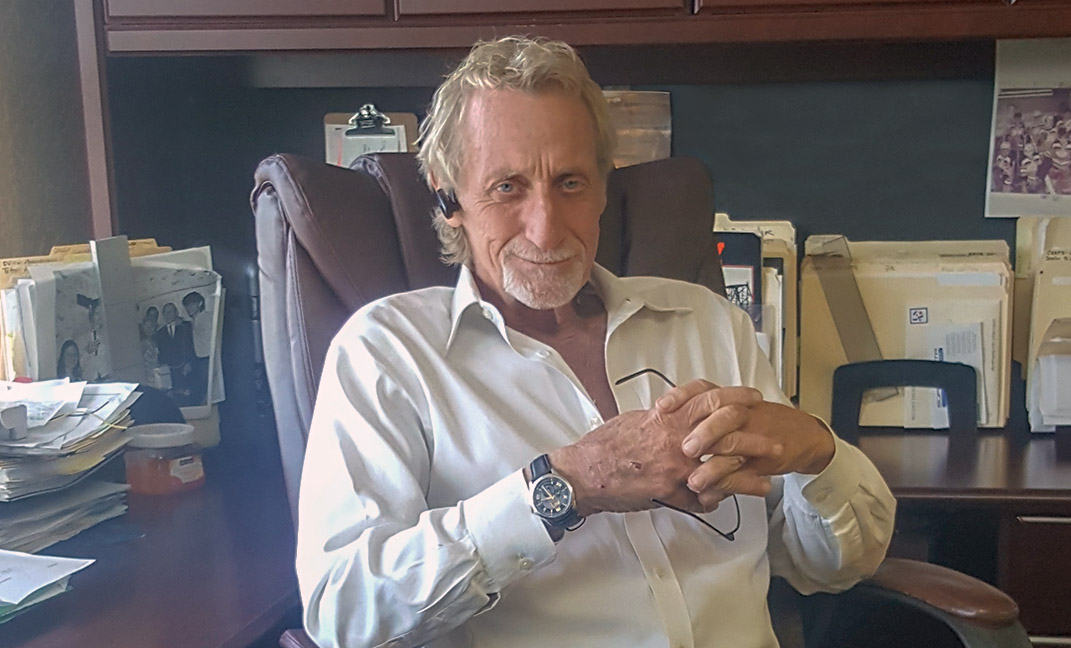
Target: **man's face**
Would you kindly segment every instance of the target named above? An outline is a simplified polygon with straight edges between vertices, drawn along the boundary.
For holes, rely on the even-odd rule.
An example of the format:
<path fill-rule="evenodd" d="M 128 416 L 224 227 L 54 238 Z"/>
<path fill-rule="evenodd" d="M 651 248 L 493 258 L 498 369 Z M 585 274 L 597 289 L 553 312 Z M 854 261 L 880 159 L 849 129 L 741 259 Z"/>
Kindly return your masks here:
<path fill-rule="evenodd" d="M 176 319 L 178 314 L 177 311 L 177 307 L 169 303 L 164 306 L 162 310 L 162 316 L 165 323 L 169 324 L 173 323 Z"/>
<path fill-rule="evenodd" d="M 581 100 L 555 93 L 533 94 L 510 90 L 481 91 L 471 98 L 466 123 L 462 125 L 464 143 L 457 195 L 462 210 L 447 220 L 453 227 L 464 225 L 475 274 L 507 304 L 515 301 L 537 310 L 553 309 L 568 303 L 588 280 L 598 244 L 598 220 L 606 204 L 605 183 L 597 167 L 594 122 Z"/>

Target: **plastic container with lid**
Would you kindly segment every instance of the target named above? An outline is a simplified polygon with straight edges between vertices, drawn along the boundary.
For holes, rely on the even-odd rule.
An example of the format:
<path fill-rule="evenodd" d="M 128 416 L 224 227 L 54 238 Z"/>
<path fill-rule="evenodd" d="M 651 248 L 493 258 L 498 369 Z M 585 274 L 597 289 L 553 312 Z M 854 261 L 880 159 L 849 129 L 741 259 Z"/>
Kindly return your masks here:
<path fill-rule="evenodd" d="M 185 424 L 160 423 L 135 426 L 130 429 L 135 433 L 125 452 L 126 476 L 133 493 L 160 495 L 192 490 L 202 486 L 205 478 L 201 457 L 201 449 L 195 442 L 195 432 L 193 426 Z"/>

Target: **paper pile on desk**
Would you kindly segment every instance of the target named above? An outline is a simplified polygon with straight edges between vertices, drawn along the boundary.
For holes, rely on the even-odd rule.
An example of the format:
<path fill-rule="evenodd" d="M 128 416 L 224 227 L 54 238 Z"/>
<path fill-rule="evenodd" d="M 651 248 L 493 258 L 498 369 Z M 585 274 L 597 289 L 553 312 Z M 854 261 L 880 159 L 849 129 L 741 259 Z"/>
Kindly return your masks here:
<path fill-rule="evenodd" d="M 1052 321 L 1043 336 L 1036 355 L 1036 365 L 1031 374 L 1031 378 L 1028 388 L 1028 407 L 1031 431 L 1053 431 L 1056 426 L 1071 426 L 1071 398 L 1067 398 L 1071 391 L 1071 318 L 1060 318 Z"/>
<path fill-rule="evenodd" d="M 0 393 L 18 393 L 22 402 L 42 402 L 59 392 L 68 398 L 74 390 L 81 390 L 74 407 L 70 407 L 70 401 L 64 401 L 56 408 L 56 414 L 45 423 L 29 429 L 23 438 L 0 438 L 0 502 L 7 502 L 64 488 L 89 475 L 106 461 L 117 455 L 132 436 L 126 429 L 130 423 L 129 408 L 140 395 L 133 383 L 105 383 L 99 384 L 71 383 L 67 388 L 53 381 L 42 385 L 15 385 L 0 382 Z M 36 408 L 38 412 L 53 409 L 55 402 Z M 34 393 L 42 395 L 40 399 L 33 398 Z"/>
<path fill-rule="evenodd" d="M 1027 402 L 1031 432 L 1052 432 L 1057 425 L 1071 424 L 1067 394 L 1071 392 L 1071 303 L 1071 218 L 1021 218 L 1017 226 L 1017 305 L 1030 314 L 1028 319 L 1021 317 L 1017 319 L 1017 339 L 1027 381 Z M 1057 402 L 1061 392 L 1064 396 L 1064 405 Z"/>
<path fill-rule="evenodd" d="M 69 489 L 17 502 L 0 504 L 0 549 L 36 553 L 58 542 L 68 539 L 100 522 L 123 514 L 127 509 L 125 494 L 130 489 L 128 485 L 88 480 Z"/>
<path fill-rule="evenodd" d="M 67 591 L 69 576 L 93 563 L 93 559 L 78 559 L 31 555 L 19 552 L 0 550 L 0 623 L 5 622 L 30 606 Z"/>
<path fill-rule="evenodd" d="M 821 253 L 842 236 L 810 236 L 806 243 L 806 256 L 801 267 L 800 408 L 824 418 L 831 415 L 832 377 L 836 368 L 849 362 L 903 358 L 954 361 L 974 366 L 978 380 L 978 426 L 1003 427 L 1010 412 L 1010 379 L 1012 278 L 1007 245 L 1002 241 L 849 242 L 844 271 L 829 264 L 830 258 Z M 863 401 L 860 425 L 946 429 L 948 412 L 937 389 L 909 388 L 886 398 Z M 877 357 L 850 357 L 863 351 L 878 353 Z M 837 269 L 836 277 L 822 274 Z"/>

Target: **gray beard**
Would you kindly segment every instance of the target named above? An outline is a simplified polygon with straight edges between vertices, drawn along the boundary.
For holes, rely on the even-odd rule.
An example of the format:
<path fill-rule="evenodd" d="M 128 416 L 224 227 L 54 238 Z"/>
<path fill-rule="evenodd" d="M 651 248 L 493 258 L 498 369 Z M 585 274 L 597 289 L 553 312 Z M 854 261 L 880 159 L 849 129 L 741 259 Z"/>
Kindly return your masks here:
<path fill-rule="evenodd" d="M 506 293 L 529 308 L 536 310 L 547 310 L 557 308 L 570 302 L 584 285 L 584 268 L 580 258 L 576 257 L 566 268 L 558 270 L 536 270 L 532 272 L 520 272 L 507 263 L 503 265 L 503 288 Z"/>

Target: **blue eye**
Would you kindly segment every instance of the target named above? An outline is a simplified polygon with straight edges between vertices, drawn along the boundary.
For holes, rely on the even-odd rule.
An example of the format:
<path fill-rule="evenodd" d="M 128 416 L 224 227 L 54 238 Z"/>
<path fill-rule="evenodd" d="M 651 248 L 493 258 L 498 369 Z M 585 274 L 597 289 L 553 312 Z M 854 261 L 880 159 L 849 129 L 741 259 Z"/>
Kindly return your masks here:
<path fill-rule="evenodd" d="M 503 193 L 510 193 L 513 191 L 514 187 L 513 183 L 509 182 L 502 182 L 495 187 L 496 191 Z"/>

